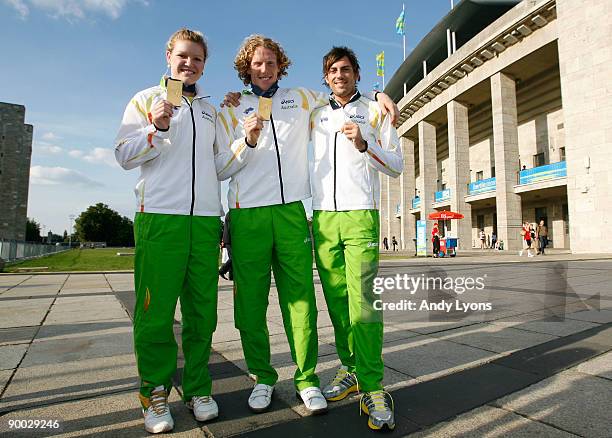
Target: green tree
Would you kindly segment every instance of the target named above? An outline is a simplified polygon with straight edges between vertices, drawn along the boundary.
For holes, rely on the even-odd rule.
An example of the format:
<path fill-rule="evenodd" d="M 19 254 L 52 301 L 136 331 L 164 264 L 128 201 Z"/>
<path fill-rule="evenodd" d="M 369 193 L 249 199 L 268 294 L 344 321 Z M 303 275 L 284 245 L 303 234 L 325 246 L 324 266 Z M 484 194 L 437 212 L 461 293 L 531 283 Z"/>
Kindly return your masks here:
<path fill-rule="evenodd" d="M 40 224 L 35 221 L 35 220 L 31 218 L 27 218 L 26 227 L 26 233 L 25 240 L 29 242 L 41 242 L 42 238 L 40 234 L 41 229 Z"/>
<path fill-rule="evenodd" d="M 134 246 L 133 233 L 133 223 L 129 218 L 120 216 L 117 212 L 109 208 L 106 204 L 98 203 L 98 204 L 88 207 L 86 211 L 82 212 L 75 221 L 76 235 L 81 242 L 105 242 L 109 246 Z"/>

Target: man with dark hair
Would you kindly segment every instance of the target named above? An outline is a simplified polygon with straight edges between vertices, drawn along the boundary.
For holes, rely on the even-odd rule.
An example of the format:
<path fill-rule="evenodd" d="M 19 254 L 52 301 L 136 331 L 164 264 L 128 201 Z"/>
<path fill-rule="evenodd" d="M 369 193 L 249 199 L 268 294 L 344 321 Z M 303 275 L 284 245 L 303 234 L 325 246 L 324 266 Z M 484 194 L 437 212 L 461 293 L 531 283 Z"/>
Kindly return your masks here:
<path fill-rule="evenodd" d="M 360 389 L 363 393 L 359 408 L 369 416 L 368 426 L 375 430 L 395 427 L 392 397 L 382 388 L 384 366 L 382 359 L 383 325 L 381 311 L 374 307 L 373 281 L 377 274 L 379 258 L 379 223 L 378 200 L 380 196 L 379 171 L 396 179 L 403 170 L 402 152 L 397 134 L 389 117 L 385 117 L 374 102 L 362 96 L 356 88 L 359 77 L 359 64 L 353 51 L 345 47 L 334 47 L 323 59 L 324 81 L 333 91 L 326 105 L 314 111 L 311 118 L 311 136 L 314 152 L 314 169 L 311 181 L 313 192 L 313 232 L 316 262 L 329 312 L 334 328 L 336 348 L 342 364 L 331 383 L 322 391 L 328 401 L 340 400 Z M 393 236 L 394 246 L 398 243 Z"/>

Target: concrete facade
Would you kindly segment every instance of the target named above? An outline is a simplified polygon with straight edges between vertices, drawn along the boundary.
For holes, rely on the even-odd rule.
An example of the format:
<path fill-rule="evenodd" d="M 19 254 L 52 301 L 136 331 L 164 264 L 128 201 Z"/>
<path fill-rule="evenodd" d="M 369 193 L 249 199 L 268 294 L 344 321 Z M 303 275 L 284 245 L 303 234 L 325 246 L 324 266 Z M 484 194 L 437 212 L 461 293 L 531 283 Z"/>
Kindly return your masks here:
<path fill-rule="evenodd" d="M 426 220 L 426 236 L 430 236 L 432 226 L 434 221 L 427 219 L 427 215 L 431 212 L 430 204 L 434 196 L 436 189 L 436 128 L 432 123 L 425 121 L 421 121 L 418 126 L 419 146 L 419 172 L 421 177 L 418 189 L 421 201 L 419 209 L 421 220 Z M 431 251 L 431 245 L 426 245 L 428 255 Z"/>
<path fill-rule="evenodd" d="M 607 0 L 593 0 L 586 4 L 578 0 L 560 0 L 557 7 L 560 32 L 558 41 L 561 84 L 563 106 L 568 173 L 567 185 L 571 247 L 573 252 L 611 252 L 610 221 L 607 210 L 612 201 L 612 162 L 611 158 L 612 134 L 612 88 L 609 81 L 612 76 L 612 49 L 610 43 L 612 32 L 612 11 Z"/>
<path fill-rule="evenodd" d="M 24 124 L 25 112 L 24 106 L 0 102 L 0 238 L 25 241 L 26 222 L 32 142 L 33 126 Z"/>
<path fill-rule="evenodd" d="M 471 205 L 463 200 L 468 193 L 468 184 L 470 180 L 469 132 L 468 115 L 468 107 L 456 101 L 451 101 L 447 106 L 448 128 L 448 149 L 449 153 L 448 162 L 448 176 L 450 192 L 450 210 L 464 215 L 464 220 L 457 221 L 457 236 L 469 236 L 471 232 Z M 463 238 L 458 243 L 459 249 L 471 248 L 472 244 L 470 240 Z"/>
<path fill-rule="evenodd" d="M 534 0 L 520 2 L 459 47 L 399 99 L 400 119 L 398 134 L 408 142 L 419 143 L 413 158 L 405 153 L 405 171 L 402 184 L 404 194 L 400 208 L 404 240 L 409 243 L 415 236 L 414 221 L 436 210 L 447 209 L 464 214 L 465 220 L 454 222 L 447 235 L 459 238 L 460 248 L 480 247 L 478 232 L 482 227 L 489 238 L 495 233 L 507 251 L 521 248 L 520 224 L 525 220 L 534 225 L 543 217 L 548 224 L 550 247 L 570 249 L 574 252 L 612 252 L 605 209 L 612 200 L 612 163 L 609 157 L 612 140 L 612 90 L 609 85 L 612 56 L 608 40 L 612 30 L 612 15 L 604 0 L 598 0 L 585 4 L 577 0 Z M 449 189 L 450 199 L 434 203 L 434 192 Z M 412 164 L 416 167 L 414 195 L 408 180 Z M 412 209 L 412 200 L 418 192 L 422 203 L 418 209 Z"/>
<path fill-rule="evenodd" d="M 414 140 L 404 137 L 400 139 L 402 145 L 404 164 L 404 170 L 400 177 L 400 181 L 402 193 L 401 206 L 401 233 L 403 245 L 403 249 L 413 249 L 414 245 L 413 241 L 414 233 L 407 230 L 415 230 L 416 224 L 416 216 L 408 212 L 412 209 L 412 200 L 416 193 L 416 185 L 414 153 L 415 145 Z"/>
<path fill-rule="evenodd" d="M 491 77 L 491 94 L 492 98 L 493 138 L 496 174 L 496 189 L 497 227 L 499 239 L 506 242 L 506 248 L 510 250 L 521 249 L 522 245 L 520 232 L 522 214 L 521 209 L 521 197 L 513 191 L 516 180 L 516 174 L 519 164 L 516 93 L 515 82 L 513 78 L 502 73 L 497 73 Z"/>

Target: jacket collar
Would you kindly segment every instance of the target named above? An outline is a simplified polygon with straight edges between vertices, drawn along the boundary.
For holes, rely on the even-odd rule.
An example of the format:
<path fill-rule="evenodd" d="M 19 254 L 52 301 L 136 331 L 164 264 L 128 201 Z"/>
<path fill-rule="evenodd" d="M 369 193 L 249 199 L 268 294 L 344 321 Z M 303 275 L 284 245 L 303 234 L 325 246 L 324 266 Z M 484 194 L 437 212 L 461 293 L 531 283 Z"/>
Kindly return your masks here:
<path fill-rule="evenodd" d="M 251 90 L 256 96 L 271 98 L 276 92 L 279 89 L 278 82 L 275 82 L 271 87 L 264 91 L 259 87 L 254 84 L 251 84 Z"/>
<path fill-rule="evenodd" d="M 335 100 L 333 93 L 330 93 L 329 101 L 332 108 L 333 110 L 338 109 L 343 107 L 343 105 L 342 105 Z M 347 105 L 354 102 L 358 100 L 361 96 L 360 92 L 357 89 L 354 95 L 353 95 L 347 104 Z"/>

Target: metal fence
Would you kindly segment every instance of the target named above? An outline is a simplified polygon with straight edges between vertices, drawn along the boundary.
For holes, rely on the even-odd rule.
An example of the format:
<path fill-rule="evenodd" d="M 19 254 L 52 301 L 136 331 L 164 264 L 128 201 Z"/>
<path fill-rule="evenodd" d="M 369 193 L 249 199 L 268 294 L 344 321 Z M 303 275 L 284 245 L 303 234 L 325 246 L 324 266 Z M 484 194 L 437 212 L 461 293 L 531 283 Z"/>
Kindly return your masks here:
<path fill-rule="evenodd" d="M 35 243 L 11 240 L 0 239 L 0 258 L 8 262 L 24 259 L 37 257 L 53 253 L 65 251 L 69 249 L 67 245 L 62 245 Z"/>

